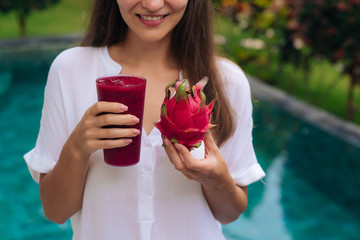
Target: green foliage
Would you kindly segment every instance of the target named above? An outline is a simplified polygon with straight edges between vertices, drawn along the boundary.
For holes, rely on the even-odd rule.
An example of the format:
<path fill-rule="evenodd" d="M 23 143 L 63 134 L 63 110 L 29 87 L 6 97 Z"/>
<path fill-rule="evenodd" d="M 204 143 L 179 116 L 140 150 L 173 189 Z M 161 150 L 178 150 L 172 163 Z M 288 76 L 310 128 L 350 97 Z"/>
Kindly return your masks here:
<path fill-rule="evenodd" d="M 334 114 L 342 118 L 346 118 L 346 106 L 349 77 L 343 74 L 341 69 L 341 65 L 334 65 L 326 60 L 319 60 L 315 58 L 306 58 L 303 56 L 308 56 L 312 48 L 305 46 L 299 49 L 300 57 L 307 61 L 308 68 L 306 69 L 295 65 L 293 61 L 283 61 L 280 50 L 281 44 L 284 40 L 283 28 L 274 27 L 272 36 L 266 33 L 270 28 L 259 31 L 250 27 L 243 29 L 240 22 L 234 22 L 231 18 L 218 14 L 215 20 L 215 29 L 216 33 L 226 37 L 226 42 L 219 46 L 221 53 L 239 64 L 245 72 L 258 78 L 287 92 L 296 97 Z M 262 40 L 264 44 L 263 48 L 257 49 L 248 48 L 241 45 L 244 39 Z M 354 116 L 353 122 L 360 124 L 360 114 L 358 111 Z M 360 102 L 360 89 L 355 97 L 355 101 Z"/>
<path fill-rule="evenodd" d="M 351 121 L 360 123 L 360 106 L 358 106 L 360 90 L 356 86 L 360 84 L 360 31 L 356 30 L 360 28 L 360 0 L 320 0 L 314 1 L 298 0 L 280 1 L 246 0 L 222 0 L 224 13 L 230 16 L 233 25 L 232 30 L 225 32 L 226 28 L 220 27 L 218 33 L 227 36 L 227 42 L 221 46 L 222 50 L 243 67 L 245 71 L 269 83 L 285 90 L 298 97 L 325 109 Z M 322 69 L 321 74 L 312 74 L 318 69 Z M 330 63 L 337 63 L 336 67 Z"/>
<path fill-rule="evenodd" d="M 0 0 L 0 11 L 6 13 L 11 11 L 15 11 L 22 14 L 27 15 L 33 10 L 40 10 L 45 9 L 53 5 L 54 4 L 59 2 L 59 0 Z"/>
<path fill-rule="evenodd" d="M 47 8 L 59 2 L 61 0 L 0 0 L 0 12 L 7 13 L 14 11 L 16 13 L 19 23 L 20 31 L 20 35 L 24 37 L 26 34 L 26 18 L 30 13 L 31 12 L 35 10 L 42 10 Z"/>
<path fill-rule="evenodd" d="M 351 62 L 355 61 L 360 65 L 360 45 L 358 44 L 360 41 L 360 1 L 358 0 L 343 1 L 335 0 L 326 0 L 321 2 L 317 1 L 305 1 L 303 8 L 300 14 L 299 19 L 302 28 L 304 29 L 303 33 L 305 38 L 312 48 L 312 54 L 322 56 L 332 61 L 344 60 L 347 62 Z"/>
<path fill-rule="evenodd" d="M 87 11 L 89 7 L 90 0 L 61 0 L 59 3 L 43 11 L 31 12 L 26 19 L 26 28 L 27 36 L 32 37 L 54 36 L 77 33 L 82 33 L 85 31 L 86 25 L 85 19 L 87 15 Z M 19 34 L 17 18 L 17 14 L 13 11 L 6 14 L 0 14 L 0 38 L 4 39 L 17 38 Z"/>
<path fill-rule="evenodd" d="M 347 119 L 351 121 L 354 117 L 354 114 L 359 111 L 359 107 L 355 100 L 356 87 L 360 87 L 360 45 L 358 44 L 360 41 L 360 17 L 360 0 L 338 1 L 340 0 L 325 0 L 321 1 L 305 1 L 298 16 L 299 25 L 297 30 L 303 37 L 311 48 L 311 56 L 319 56 L 332 62 L 341 62 L 344 66 L 343 71 L 350 76 L 350 81 L 347 104 Z"/>

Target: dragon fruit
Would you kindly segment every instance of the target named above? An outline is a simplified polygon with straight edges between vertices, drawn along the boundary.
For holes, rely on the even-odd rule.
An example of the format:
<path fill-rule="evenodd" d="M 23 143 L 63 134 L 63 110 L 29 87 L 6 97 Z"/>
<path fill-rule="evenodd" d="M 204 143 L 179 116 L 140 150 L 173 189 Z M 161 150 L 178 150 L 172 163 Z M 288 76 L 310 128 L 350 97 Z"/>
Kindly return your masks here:
<path fill-rule="evenodd" d="M 160 121 L 155 124 L 155 125 L 163 135 L 173 143 L 180 143 L 187 147 L 188 150 L 199 147 L 209 129 L 214 126 L 210 122 L 213 105 L 213 100 L 209 105 L 205 105 L 206 97 L 202 90 L 207 83 L 209 78 L 205 77 L 198 82 L 194 86 L 190 88 L 188 80 L 181 81 L 176 81 L 168 85 L 165 90 L 166 94 L 164 101 L 161 108 L 161 114 Z M 176 93 L 172 98 L 170 88 L 175 87 Z"/>

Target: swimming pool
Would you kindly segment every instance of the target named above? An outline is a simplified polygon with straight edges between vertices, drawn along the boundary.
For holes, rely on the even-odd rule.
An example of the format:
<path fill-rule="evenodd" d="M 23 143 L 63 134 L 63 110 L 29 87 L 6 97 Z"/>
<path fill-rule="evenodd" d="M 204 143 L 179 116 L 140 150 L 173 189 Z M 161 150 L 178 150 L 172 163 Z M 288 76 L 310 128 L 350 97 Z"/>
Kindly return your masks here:
<path fill-rule="evenodd" d="M 259 182 L 249 186 L 249 206 L 245 213 L 235 222 L 222 227 L 227 240 L 254 239 L 258 240 L 315 239 L 360 239 L 360 176 L 360 149 L 332 136 L 313 126 L 300 120 L 271 104 L 261 101 L 254 104 L 254 144 L 259 161 L 267 173 L 266 184 Z M 42 103 L 43 90 L 50 62 L 62 48 L 50 48 L 52 49 L 9 52 L 0 52 L 0 153 L 3 158 L 0 162 L 0 239 L 71 239 L 71 231 L 69 222 L 62 225 L 57 225 L 46 220 L 43 214 L 38 194 L 38 186 L 31 178 L 22 157 L 24 153 L 33 147 L 38 132 Z"/>

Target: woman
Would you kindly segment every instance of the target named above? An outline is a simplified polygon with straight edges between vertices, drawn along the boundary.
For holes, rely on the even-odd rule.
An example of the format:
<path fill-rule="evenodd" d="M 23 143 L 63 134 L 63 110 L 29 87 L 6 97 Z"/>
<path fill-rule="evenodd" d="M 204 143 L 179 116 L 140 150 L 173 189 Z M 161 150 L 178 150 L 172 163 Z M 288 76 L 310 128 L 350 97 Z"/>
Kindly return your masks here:
<path fill-rule="evenodd" d="M 40 131 L 35 148 L 24 156 L 34 180 L 39 181 L 40 195 L 45 215 L 54 222 L 63 223 L 70 217 L 75 239 L 224 239 L 219 222 L 225 224 L 235 220 L 245 210 L 247 203 L 247 185 L 262 178 L 264 173 L 256 160 L 252 144 L 252 109 L 249 85 L 242 71 L 234 64 L 224 59 L 214 57 L 211 23 L 212 5 L 211 0 L 120 0 L 114 1 L 94 0 L 92 18 L 82 46 L 64 51 L 54 60 L 48 76 Z M 204 76 L 208 76 L 210 80 L 204 90 L 209 100 L 218 97 L 213 112 L 213 121 L 217 126 L 205 139 L 201 147 L 189 153 L 183 145 L 170 143 L 167 139 L 162 139 L 160 133 L 152 124 L 159 119 L 165 86 L 183 76 L 191 80 L 193 84 Z M 134 166 L 125 168 L 112 167 L 104 163 L 101 149 L 121 147 L 131 144 L 131 138 L 140 133 L 132 126 L 140 120 L 126 113 L 127 107 L 119 103 L 97 102 L 95 79 L 105 75 L 113 75 L 119 73 L 139 75 L 147 79 L 140 163 Z M 106 125 L 129 125 L 126 129 L 101 128 Z M 99 115 L 104 112 L 109 114 Z"/>

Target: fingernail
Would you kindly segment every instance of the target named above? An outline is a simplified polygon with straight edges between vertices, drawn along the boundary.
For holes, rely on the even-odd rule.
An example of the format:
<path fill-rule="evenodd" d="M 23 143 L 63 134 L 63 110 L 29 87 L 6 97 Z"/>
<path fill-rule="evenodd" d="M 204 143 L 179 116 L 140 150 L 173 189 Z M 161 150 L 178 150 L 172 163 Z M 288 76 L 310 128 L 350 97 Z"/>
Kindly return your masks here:
<path fill-rule="evenodd" d="M 125 143 L 128 144 L 132 143 L 132 139 L 125 139 Z"/>
<path fill-rule="evenodd" d="M 165 145 L 165 146 L 169 146 L 171 144 L 169 140 L 166 138 L 165 139 L 164 137 L 163 142 Z"/>
<path fill-rule="evenodd" d="M 140 120 L 136 117 L 133 117 L 132 122 L 135 123 L 139 123 Z"/>
<path fill-rule="evenodd" d="M 120 108 L 121 111 L 127 111 L 128 109 L 128 107 L 124 105 L 121 105 Z"/>
<path fill-rule="evenodd" d="M 134 129 L 133 132 L 135 135 L 139 135 L 140 134 L 140 130 L 136 129 Z"/>
<path fill-rule="evenodd" d="M 177 143 L 174 144 L 174 145 L 177 150 L 180 150 L 180 145 Z"/>

